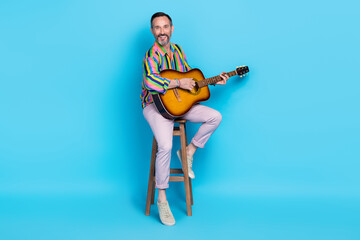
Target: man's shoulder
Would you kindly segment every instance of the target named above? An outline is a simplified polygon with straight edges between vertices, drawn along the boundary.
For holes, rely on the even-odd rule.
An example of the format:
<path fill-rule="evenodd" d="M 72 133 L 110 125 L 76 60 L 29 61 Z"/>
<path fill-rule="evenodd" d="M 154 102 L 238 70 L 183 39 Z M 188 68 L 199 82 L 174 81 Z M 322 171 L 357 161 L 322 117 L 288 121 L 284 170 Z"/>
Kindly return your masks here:
<path fill-rule="evenodd" d="M 153 46 L 146 52 L 144 57 L 146 58 L 153 57 L 156 55 L 158 55 L 158 52 L 155 46 Z"/>
<path fill-rule="evenodd" d="M 171 43 L 174 49 L 180 51 L 182 54 L 183 51 L 180 45 L 179 44 Z"/>

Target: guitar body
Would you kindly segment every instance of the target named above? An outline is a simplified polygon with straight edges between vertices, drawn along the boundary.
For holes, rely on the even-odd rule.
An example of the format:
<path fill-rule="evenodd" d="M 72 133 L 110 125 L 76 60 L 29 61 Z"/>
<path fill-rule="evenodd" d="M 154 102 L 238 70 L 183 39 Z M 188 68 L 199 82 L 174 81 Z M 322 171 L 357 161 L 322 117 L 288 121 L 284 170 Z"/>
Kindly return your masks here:
<path fill-rule="evenodd" d="M 177 118 L 182 116 L 190 110 L 193 105 L 199 102 L 205 101 L 210 98 L 210 92 L 208 86 L 200 88 L 196 84 L 192 91 L 186 90 L 179 88 L 170 89 L 164 94 L 153 94 L 152 97 L 155 104 L 160 113 L 167 119 L 172 119 Z M 160 73 L 160 76 L 166 78 L 170 79 L 193 78 L 193 80 L 197 82 L 204 79 L 203 73 L 198 69 L 193 69 L 187 72 L 181 72 L 174 70 L 165 70 Z"/>
<path fill-rule="evenodd" d="M 203 73 L 198 69 L 193 69 L 187 72 L 181 72 L 174 70 L 165 70 L 160 73 L 160 76 L 166 78 L 171 79 L 192 78 L 197 83 L 191 91 L 182 89 L 180 88 L 168 89 L 165 94 L 153 94 L 152 97 L 156 107 L 163 117 L 168 119 L 172 119 L 181 117 L 189 111 L 193 105 L 199 102 L 205 101 L 210 98 L 210 93 L 208 85 L 217 83 L 223 79 L 220 75 L 213 77 L 205 79 Z M 248 67 L 244 65 L 243 67 L 237 67 L 234 71 L 226 73 L 229 77 L 237 75 L 243 76 L 250 71 Z"/>

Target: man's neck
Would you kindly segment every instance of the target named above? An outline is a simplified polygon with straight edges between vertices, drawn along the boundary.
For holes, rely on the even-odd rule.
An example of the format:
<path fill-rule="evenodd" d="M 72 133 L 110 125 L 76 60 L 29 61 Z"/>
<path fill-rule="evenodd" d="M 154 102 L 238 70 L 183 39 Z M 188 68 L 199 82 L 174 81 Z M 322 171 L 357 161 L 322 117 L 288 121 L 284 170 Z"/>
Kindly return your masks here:
<path fill-rule="evenodd" d="M 166 52 L 166 53 L 170 54 L 171 53 L 170 42 L 166 45 L 164 46 L 162 46 Z"/>
<path fill-rule="evenodd" d="M 160 43 L 156 41 L 156 42 L 158 45 L 159 46 L 163 49 L 163 51 L 170 56 L 171 59 L 173 54 L 172 52 L 171 49 L 171 44 L 170 42 L 164 46 L 160 44 Z"/>

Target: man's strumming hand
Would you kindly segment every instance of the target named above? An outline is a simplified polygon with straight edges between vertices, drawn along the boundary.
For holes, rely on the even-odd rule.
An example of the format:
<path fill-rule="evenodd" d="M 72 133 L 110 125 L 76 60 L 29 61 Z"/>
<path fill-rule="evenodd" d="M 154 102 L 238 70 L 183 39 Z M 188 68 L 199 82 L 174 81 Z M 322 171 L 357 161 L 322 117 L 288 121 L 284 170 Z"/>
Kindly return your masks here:
<path fill-rule="evenodd" d="M 179 87 L 183 89 L 189 90 L 191 91 L 194 87 L 196 83 L 193 79 L 194 78 L 181 78 L 183 79 L 179 79 L 180 85 Z"/>

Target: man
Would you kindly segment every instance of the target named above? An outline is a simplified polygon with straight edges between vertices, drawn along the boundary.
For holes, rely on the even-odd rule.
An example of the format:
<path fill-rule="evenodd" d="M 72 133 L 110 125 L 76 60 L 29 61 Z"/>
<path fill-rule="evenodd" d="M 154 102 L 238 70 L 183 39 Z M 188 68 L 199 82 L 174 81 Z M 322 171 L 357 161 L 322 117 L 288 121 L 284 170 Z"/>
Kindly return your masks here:
<path fill-rule="evenodd" d="M 141 98 L 144 116 L 151 128 L 158 144 L 158 151 L 156 155 L 155 172 L 155 186 L 158 190 L 158 197 L 157 202 L 160 218 L 163 224 L 168 225 L 174 225 L 175 221 L 166 198 L 165 190 L 169 187 L 170 164 L 173 135 L 173 129 L 174 121 L 165 118 L 158 112 L 153 103 L 151 93 L 165 93 L 168 89 L 177 88 L 192 90 L 195 85 L 195 81 L 191 78 L 173 79 L 164 78 L 159 75 L 161 71 L 167 69 L 174 69 L 183 72 L 189 71 L 191 69 L 187 61 L 185 54 L 180 46 L 169 42 L 174 29 L 170 16 L 162 12 L 158 12 L 153 15 L 151 19 L 151 31 L 155 38 L 155 43 L 146 53 L 143 62 L 143 77 Z M 222 119 L 221 115 L 218 111 L 196 103 L 182 118 L 197 123 L 203 123 L 186 149 L 187 151 L 188 170 L 190 178 L 195 178 L 192 168 L 193 156 L 198 147 L 203 148 L 209 138 L 219 125 Z M 216 84 L 224 85 L 229 78 L 224 71 L 221 75 L 223 80 Z M 180 149 L 177 153 L 180 159 Z"/>

